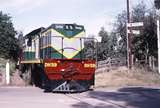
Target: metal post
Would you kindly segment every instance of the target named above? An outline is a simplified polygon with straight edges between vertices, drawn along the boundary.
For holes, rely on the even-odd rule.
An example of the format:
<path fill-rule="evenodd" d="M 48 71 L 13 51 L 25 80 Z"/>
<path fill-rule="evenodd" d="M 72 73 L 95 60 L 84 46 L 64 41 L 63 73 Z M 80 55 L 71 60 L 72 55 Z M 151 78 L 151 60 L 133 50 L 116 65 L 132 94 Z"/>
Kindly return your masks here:
<path fill-rule="evenodd" d="M 131 34 L 132 32 L 131 27 L 127 27 L 127 56 L 128 62 L 127 62 L 128 64 L 128 68 L 131 69 L 132 67 L 132 61 L 131 48 Z M 130 18 L 130 7 L 129 0 L 127 0 L 127 17 L 128 21 L 126 22 L 131 23 Z M 128 29 L 129 29 L 130 33 L 128 33 Z"/>
<path fill-rule="evenodd" d="M 83 59 L 82 56 L 83 58 L 82 53 L 82 38 L 80 38 L 80 49 L 81 47 L 80 56 L 81 61 Z"/>
<path fill-rule="evenodd" d="M 96 38 L 97 43 L 96 41 L 96 65 L 98 69 L 98 40 Z"/>
<path fill-rule="evenodd" d="M 62 60 L 64 57 L 63 56 L 64 50 L 63 46 L 64 42 L 64 38 L 62 36 Z"/>
<path fill-rule="evenodd" d="M 160 25 L 159 18 L 157 20 L 157 31 L 158 43 L 158 73 L 160 73 L 160 27 L 159 29 Z"/>

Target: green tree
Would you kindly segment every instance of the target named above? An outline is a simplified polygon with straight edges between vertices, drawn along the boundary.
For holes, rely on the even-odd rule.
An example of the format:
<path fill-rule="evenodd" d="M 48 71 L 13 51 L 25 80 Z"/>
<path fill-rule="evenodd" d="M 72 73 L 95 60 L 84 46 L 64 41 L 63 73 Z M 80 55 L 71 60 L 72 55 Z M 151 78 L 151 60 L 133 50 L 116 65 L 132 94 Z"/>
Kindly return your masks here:
<path fill-rule="evenodd" d="M 118 14 L 116 20 L 115 25 L 114 23 L 114 28 L 113 33 L 115 33 L 117 38 L 118 43 L 117 46 L 118 54 L 123 56 L 127 56 L 127 40 L 126 29 L 127 15 L 126 11 L 122 11 L 122 13 Z"/>
<path fill-rule="evenodd" d="M 23 47 L 24 42 L 25 44 L 25 40 L 23 34 L 23 33 L 24 32 L 20 31 L 17 33 L 18 39 L 18 43 L 20 48 L 22 49 Z"/>
<path fill-rule="evenodd" d="M 145 28 L 147 26 L 144 26 L 143 29 L 144 29 L 143 31 L 141 31 L 140 35 L 138 35 L 132 34 L 132 54 L 134 54 L 137 58 L 142 59 L 143 59 L 148 56 L 147 51 L 148 49 L 147 48 L 148 42 L 147 44 L 146 35 L 144 34 Z M 142 1 L 141 3 L 137 5 L 134 7 L 133 6 L 132 15 L 132 21 L 135 22 L 144 22 L 145 24 L 145 20 L 147 16 L 146 15 L 147 11 L 146 10 L 146 6 Z M 136 29 L 141 30 L 139 29 L 143 27 L 138 27 L 138 28 Z M 133 29 L 135 29 L 134 27 Z"/>
<path fill-rule="evenodd" d="M 95 59 L 96 57 L 96 44 L 94 39 L 92 39 L 96 36 L 90 35 L 89 38 L 84 40 L 84 50 L 83 54 L 84 58 L 86 58 Z"/>
<path fill-rule="evenodd" d="M 157 42 L 156 27 L 156 23 L 155 25 L 156 19 L 156 13 L 155 9 L 154 9 L 147 11 L 145 4 L 143 2 L 137 5 L 137 6 L 133 8 L 133 13 L 134 13 L 132 17 L 133 17 L 133 21 L 136 22 L 144 22 L 143 30 L 141 30 L 141 34 L 139 35 L 134 35 L 133 38 L 132 43 L 133 49 L 132 47 L 133 51 L 133 52 L 137 58 L 142 59 L 146 59 L 147 61 L 148 56 L 151 55 L 157 57 Z"/>
<path fill-rule="evenodd" d="M 148 58 L 149 55 L 155 56 L 156 58 L 157 54 L 157 44 L 156 27 L 155 21 L 156 17 L 156 12 L 154 9 L 150 10 L 148 10 L 143 2 L 142 2 L 134 7 L 133 6 L 132 14 L 132 18 L 131 16 L 132 22 L 144 22 L 144 26 L 142 27 L 136 28 L 132 28 L 136 30 L 137 29 L 141 31 L 140 35 L 137 35 L 133 34 L 132 37 L 132 54 L 134 54 L 137 58 L 141 59 Z M 118 14 L 116 24 L 115 22 L 115 27 L 114 31 L 118 36 L 118 43 L 119 43 L 117 47 L 120 54 L 122 54 L 126 56 L 127 44 L 126 27 L 127 15 L 125 11 L 121 12 L 123 13 Z"/>
<path fill-rule="evenodd" d="M 160 0 L 154 0 L 155 7 L 158 9 L 160 9 Z"/>
<path fill-rule="evenodd" d="M 0 56 L 4 58 L 11 59 L 12 59 L 16 60 L 18 56 L 18 51 L 19 47 L 17 43 L 18 43 L 17 39 L 15 38 L 16 32 L 14 28 L 12 23 L 11 18 L 9 15 L 2 13 L 2 11 L 0 11 L 0 42 L 1 40 L 0 45 Z"/>
<path fill-rule="evenodd" d="M 149 11 L 147 16 L 145 17 L 144 24 L 144 29 L 143 34 L 142 34 L 144 39 L 143 44 L 145 47 L 145 49 L 148 50 L 148 54 L 149 55 L 153 55 L 151 56 L 157 57 L 158 53 L 157 38 L 157 34 L 156 27 L 157 29 L 156 22 L 156 10 L 152 9 L 154 10 Z M 147 52 L 147 51 L 144 51 L 146 52 Z"/>
<path fill-rule="evenodd" d="M 101 43 L 98 43 L 98 59 L 100 60 L 104 60 L 108 58 L 109 57 L 117 56 L 115 54 L 117 43 L 117 38 L 115 33 L 112 33 L 108 34 L 108 32 L 103 28 L 105 27 L 102 27 L 99 33 L 99 35 L 102 39 Z"/>
<path fill-rule="evenodd" d="M 107 32 L 108 31 L 105 31 L 104 27 L 102 27 L 99 33 L 99 35 L 102 39 L 99 51 L 98 50 L 99 54 L 97 55 L 101 55 L 101 58 L 99 59 L 103 59 L 102 60 L 107 58 L 109 53 L 109 36 Z"/>

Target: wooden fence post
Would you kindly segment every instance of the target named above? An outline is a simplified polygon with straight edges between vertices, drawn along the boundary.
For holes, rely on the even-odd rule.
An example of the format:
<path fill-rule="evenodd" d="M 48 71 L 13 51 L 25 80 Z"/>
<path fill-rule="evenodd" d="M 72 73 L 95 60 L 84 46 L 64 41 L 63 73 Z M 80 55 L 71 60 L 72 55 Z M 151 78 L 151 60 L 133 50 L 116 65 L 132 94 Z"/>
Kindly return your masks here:
<path fill-rule="evenodd" d="M 134 64 L 134 55 L 132 53 L 132 67 Z"/>
<path fill-rule="evenodd" d="M 153 57 L 149 56 L 149 68 L 152 68 L 152 58 Z"/>
<path fill-rule="evenodd" d="M 152 63 L 153 70 L 155 70 L 155 60 L 154 56 L 151 57 L 153 58 L 152 61 L 153 65 Z"/>

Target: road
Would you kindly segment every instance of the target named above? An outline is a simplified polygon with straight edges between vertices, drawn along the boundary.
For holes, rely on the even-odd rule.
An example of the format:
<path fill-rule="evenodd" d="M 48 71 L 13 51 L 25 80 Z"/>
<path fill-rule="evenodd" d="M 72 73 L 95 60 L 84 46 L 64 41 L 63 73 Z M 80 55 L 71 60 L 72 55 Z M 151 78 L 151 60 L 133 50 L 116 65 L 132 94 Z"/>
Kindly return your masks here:
<path fill-rule="evenodd" d="M 90 91 L 81 93 L 68 94 L 52 93 L 44 93 L 43 90 L 35 87 L 0 87 L 0 108 L 52 108 L 102 108 L 160 108 L 160 89 L 156 88 L 136 87 L 116 88 L 110 89 L 112 88 L 95 89 L 94 91 Z"/>

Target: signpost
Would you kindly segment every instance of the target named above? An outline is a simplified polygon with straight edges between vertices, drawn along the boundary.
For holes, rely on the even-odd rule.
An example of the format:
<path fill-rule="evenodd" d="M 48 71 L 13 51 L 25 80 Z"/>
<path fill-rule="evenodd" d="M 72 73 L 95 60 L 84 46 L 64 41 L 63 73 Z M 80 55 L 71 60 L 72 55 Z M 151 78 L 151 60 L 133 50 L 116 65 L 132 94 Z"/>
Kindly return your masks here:
<path fill-rule="evenodd" d="M 131 23 L 130 8 L 130 0 L 127 0 L 127 30 L 126 28 L 127 32 L 126 30 L 127 34 L 127 54 L 128 64 L 128 68 L 131 69 L 132 67 L 132 58 L 131 60 L 132 56 L 131 45 L 132 34 L 140 34 L 140 31 L 136 30 L 131 30 L 137 27 L 143 26 L 143 22 L 139 22 Z"/>
<path fill-rule="evenodd" d="M 101 43 L 102 38 L 98 36 L 99 37 L 95 37 L 99 43 L 100 41 Z"/>
<path fill-rule="evenodd" d="M 132 34 L 139 35 L 140 34 L 140 30 L 132 30 L 135 28 L 140 27 L 144 25 L 143 22 L 140 22 L 130 23 L 130 20 L 127 24 L 127 45 L 128 53 L 127 51 L 128 55 L 127 53 L 128 57 L 128 66 L 131 70 L 133 62 L 132 59 L 133 59 L 131 55 L 132 55 L 131 52 L 131 38 Z"/>
<path fill-rule="evenodd" d="M 127 23 L 127 27 L 138 27 L 143 26 L 143 22 L 138 22 L 134 23 Z"/>
<path fill-rule="evenodd" d="M 128 29 L 128 33 L 131 33 L 138 35 L 140 34 L 140 31 L 138 30 L 133 30 L 130 32 Z"/>

